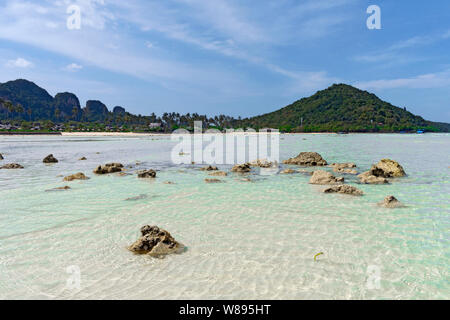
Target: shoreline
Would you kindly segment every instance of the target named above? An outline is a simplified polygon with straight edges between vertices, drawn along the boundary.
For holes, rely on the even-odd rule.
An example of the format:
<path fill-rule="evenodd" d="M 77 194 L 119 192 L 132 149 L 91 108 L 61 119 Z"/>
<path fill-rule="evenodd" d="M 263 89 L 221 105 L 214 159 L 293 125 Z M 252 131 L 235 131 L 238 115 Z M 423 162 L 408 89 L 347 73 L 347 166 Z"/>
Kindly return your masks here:
<path fill-rule="evenodd" d="M 0 132 L 0 136 L 42 136 L 46 135 L 53 136 L 79 137 L 100 136 L 132 137 L 149 136 L 169 136 L 174 133 L 150 133 L 128 132 Z M 257 134 L 268 134 L 291 135 L 330 135 L 365 134 L 412 134 L 417 135 L 417 133 L 383 132 L 350 132 L 345 134 L 333 132 L 298 132 L 290 133 L 268 132 L 234 132 L 230 133 L 221 133 L 224 134 L 244 134 L 248 135 Z M 435 133 L 447 133 L 445 132 L 432 132 Z M 204 133 L 202 134 L 206 135 L 209 133 Z"/>

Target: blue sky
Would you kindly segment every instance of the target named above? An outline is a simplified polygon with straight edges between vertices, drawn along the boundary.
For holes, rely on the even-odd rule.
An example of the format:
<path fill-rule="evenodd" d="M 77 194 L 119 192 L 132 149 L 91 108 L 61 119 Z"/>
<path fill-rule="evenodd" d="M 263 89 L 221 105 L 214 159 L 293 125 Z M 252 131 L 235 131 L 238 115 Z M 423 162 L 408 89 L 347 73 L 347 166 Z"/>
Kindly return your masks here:
<path fill-rule="evenodd" d="M 29 79 L 48 90 L 50 94 L 67 91 L 76 93 L 83 106 L 88 99 L 100 99 L 111 109 L 118 104 L 137 114 L 172 112 L 250 116 L 272 111 L 335 83 L 344 82 L 375 93 L 381 98 L 431 120 L 450 122 L 450 1 L 362 0 L 137 0 L 58 0 L 38 1 L 0 0 L 0 82 L 21 78 Z M 368 5 L 378 5 L 381 9 L 381 30 L 369 30 L 366 25 Z M 81 28 L 73 31 L 67 28 L 67 8 L 74 4 L 81 8 Z"/>

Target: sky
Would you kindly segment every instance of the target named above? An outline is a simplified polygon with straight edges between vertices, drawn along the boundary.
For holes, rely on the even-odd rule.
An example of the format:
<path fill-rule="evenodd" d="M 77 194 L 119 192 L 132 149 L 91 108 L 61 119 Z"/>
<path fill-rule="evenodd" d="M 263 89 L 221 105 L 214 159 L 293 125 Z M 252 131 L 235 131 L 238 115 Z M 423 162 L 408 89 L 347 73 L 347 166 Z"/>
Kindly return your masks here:
<path fill-rule="evenodd" d="M 151 0 L 0 0 L 0 82 L 23 78 L 34 82 L 53 95 L 59 92 L 74 92 L 83 106 L 87 100 L 101 100 L 111 109 L 117 104 L 136 114 L 172 112 L 206 114 L 210 116 L 221 114 L 246 117 L 273 111 L 336 83 L 346 83 L 374 93 L 384 100 L 434 121 L 450 122 L 450 0 L 421 1 L 400 0 Z M 369 29 L 366 22 L 374 12 L 366 13 L 371 4 L 380 8 L 380 29 Z"/>

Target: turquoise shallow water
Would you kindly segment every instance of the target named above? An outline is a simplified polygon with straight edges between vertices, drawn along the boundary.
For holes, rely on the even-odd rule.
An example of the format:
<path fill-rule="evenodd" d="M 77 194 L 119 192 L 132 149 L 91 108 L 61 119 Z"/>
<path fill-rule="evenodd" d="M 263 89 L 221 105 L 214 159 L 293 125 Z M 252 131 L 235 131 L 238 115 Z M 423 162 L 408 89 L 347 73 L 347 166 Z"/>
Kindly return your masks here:
<path fill-rule="evenodd" d="M 317 151 L 329 162 L 355 162 L 361 172 L 384 157 L 400 161 L 408 175 L 387 185 L 357 185 L 355 177 L 348 177 L 348 182 L 365 191 L 364 197 L 322 194 L 323 187 L 308 184 L 309 177 L 303 174 L 287 175 L 252 176 L 253 182 L 243 182 L 238 175 L 225 176 L 223 184 L 205 184 L 207 174 L 198 170 L 200 165 L 173 165 L 169 158 L 174 143 L 169 137 L 109 138 L 63 137 L 0 137 L 0 152 L 6 157 L 1 163 L 17 162 L 25 166 L 25 170 L 0 170 L 0 298 L 91 299 L 217 299 L 449 299 L 450 145 L 450 134 L 400 135 L 389 134 L 379 135 L 350 134 L 346 135 L 281 135 L 280 160 L 286 159 L 304 151 Z M 138 237 L 140 227 L 145 224 L 155 224 L 166 229 L 189 249 L 184 253 L 160 260 L 132 254 L 125 248 Z M 139 180 L 134 176 L 93 176 L 92 171 L 97 165 L 112 161 L 122 162 L 130 173 L 142 168 L 158 169 L 158 178 L 153 181 Z M 376 206 L 386 195 L 396 195 L 408 208 L 387 209 Z M 64 183 L 61 176 L 81 171 L 90 176 L 90 180 Z M 66 283 L 74 275 L 66 271 L 69 266 L 79 267 L 81 283 L 76 289 Z M 52 152 L 60 161 L 57 165 L 44 165 L 41 160 Z M 70 185 L 72 190 L 60 192 L 44 192 L 48 189 Z M 146 196 L 133 202 L 124 199 L 141 195 Z M 319 252 L 325 253 L 316 261 L 312 258 Z M 88 161 L 77 161 L 85 155 Z M 171 186 L 164 181 L 176 182 Z"/>

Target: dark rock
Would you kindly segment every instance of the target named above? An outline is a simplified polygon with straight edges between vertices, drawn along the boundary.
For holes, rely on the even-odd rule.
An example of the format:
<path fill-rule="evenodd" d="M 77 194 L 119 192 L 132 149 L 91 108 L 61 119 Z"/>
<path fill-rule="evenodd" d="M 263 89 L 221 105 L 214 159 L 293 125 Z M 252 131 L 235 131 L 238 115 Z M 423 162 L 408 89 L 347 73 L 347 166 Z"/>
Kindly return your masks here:
<path fill-rule="evenodd" d="M 323 166 L 327 165 L 327 161 L 323 159 L 321 155 L 315 152 L 301 152 L 297 157 L 293 158 L 283 161 L 284 164 L 288 164 L 304 166 Z"/>
<path fill-rule="evenodd" d="M 2 166 L 1 168 L 0 166 L 0 169 L 24 169 L 24 167 L 22 165 L 14 163 L 10 163 L 12 164 L 7 164 Z"/>
<path fill-rule="evenodd" d="M 4 159 L 1 153 L 0 155 L 0 160 L 3 160 Z"/>
<path fill-rule="evenodd" d="M 215 171 L 219 169 L 215 166 L 213 166 L 209 165 L 209 166 L 201 168 L 200 170 L 203 171 Z"/>
<path fill-rule="evenodd" d="M 54 101 L 54 105 L 60 112 L 58 119 L 71 119 L 76 121 L 81 119 L 82 112 L 79 100 L 73 93 L 65 92 L 63 93 L 59 93 L 55 96 Z"/>
<path fill-rule="evenodd" d="M 243 163 L 245 164 L 236 165 L 230 170 L 233 172 L 242 173 L 246 173 L 251 171 L 251 168 L 249 164 L 247 163 Z"/>
<path fill-rule="evenodd" d="M 86 157 L 82 157 L 78 160 L 80 161 L 84 161 L 88 159 Z"/>
<path fill-rule="evenodd" d="M 151 226 L 147 225 L 141 228 L 141 232 L 142 236 L 128 248 L 131 251 L 138 254 L 147 254 L 154 257 L 161 258 L 169 254 L 176 253 L 178 254 L 183 252 L 185 250 L 185 246 L 177 241 L 171 236 L 169 232 L 156 226 Z"/>
<path fill-rule="evenodd" d="M 138 178 L 155 178 L 156 176 L 156 171 L 151 169 L 149 170 L 142 170 L 137 172 Z"/>
<path fill-rule="evenodd" d="M 352 186 L 348 185 L 336 185 L 338 186 L 333 186 L 328 188 L 323 191 L 325 193 L 335 193 L 346 194 L 350 195 L 359 196 L 363 195 L 363 191 L 360 190 Z"/>
<path fill-rule="evenodd" d="M 127 112 L 126 111 L 123 107 L 119 106 L 117 106 L 113 108 L 113 113 L 119 115 L 123 115 Z"/>
<path fill-rule="evenodd" d="M 43 159 L 43 163 L 58 163 L 58 160 L 51 154 L 49 155 Z"/>
<path fill-rule="evenodd" d="M 104 174 L 108 174 L 117 172 L 121 172 L 123 169 L 123 165 L 119 163 L 107 163 L 109 164 L 102 165 L 97 167 L 93 172 L 93 173 L 101 175 Z"/>

